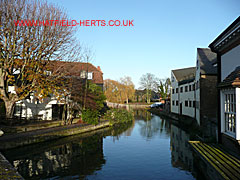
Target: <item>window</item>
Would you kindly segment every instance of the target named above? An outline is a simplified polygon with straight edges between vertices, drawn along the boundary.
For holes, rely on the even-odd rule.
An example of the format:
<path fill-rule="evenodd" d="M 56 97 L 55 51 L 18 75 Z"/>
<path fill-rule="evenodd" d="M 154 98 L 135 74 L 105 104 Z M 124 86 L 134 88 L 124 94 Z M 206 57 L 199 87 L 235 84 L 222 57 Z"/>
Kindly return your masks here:
<path fill-rule="evenodd" d="M 189 91 L 192 91 L 192 85 L 189 85 Z"/>
<path fill-rule="evenodd" d="M 172 89 L 172 94 L 174 94 L 175 89 Z"/>
<path fill-rule="evenodd" d="M 188 107 L 188 101 L 185 101 L 185 107 Z"/>
<path fill-rule="evenodd" d="M 177 99 L 176 101 L 176 105 L 177 107 L 179 103 Z"/>
<path fill-rule="evenodd" d="M 83 78 L 87 78 L 87 72 L 85 71 L 81 71 L 80 77 Z"/>
<path fill-rule="evenodd" d="M 183 87 L 180 87 L 180 93 L 184 92 L 183 91 Z"/>
<path fill-rule="evenodd" d="M 195 109 L 196 105 L 196 101 L 193 101 L 193 106 Z"/>
<path fill-rule="evenodd" d="M 16 115 L 20 115 L 22 111 L 22 105 L 20 104 L 16 104 L 15 107 L 14 112 Z"/>
<path fill-rule="evenodd" d="M 228 132 L 236 134 L 236 97 L 234 89 L 233 91 L 229 90 L 225 92 L 224 93 L 224 113 L 225 127 L 225 131 Z"/>
<path fill-rule="evenodd" d="M 189 107 L 192 107 L 192 101 L 189 101 Z"/>
<path fill-rule="evenodd" d="M 195 82 L 192 86 L 192 89 L 194 92 L 195 88 Z"/>
<path fill-rule="evenodd" d="M 172 103 L 173 107 L 175 104 L 173 100 Z"/>
<path fill-rule="evenodd" d="M 92 79 L 93 77 L 93 73 L 92 72 L 88 72 L 88 79 Z"/>
<path fill-rule="evenodd" d="M 188 86 L 185 86 L 185 92 L 188 92 Z"/>
<path fill-rule="evenodd" d="M 178 88 L 176 88 L 176 93 L 178 93 Z"/>

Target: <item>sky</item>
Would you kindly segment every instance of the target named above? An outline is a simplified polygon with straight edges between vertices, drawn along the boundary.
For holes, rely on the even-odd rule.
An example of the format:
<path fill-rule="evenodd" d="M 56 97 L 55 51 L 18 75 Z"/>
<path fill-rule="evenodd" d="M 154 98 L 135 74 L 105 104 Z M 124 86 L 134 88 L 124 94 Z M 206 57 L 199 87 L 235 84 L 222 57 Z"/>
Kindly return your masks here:
<path fill-rule="evenodd" d="M 195 66 L 196 60 L 196 51 L 198 47 L 205 48 L 240 15 L 240 0 L 47 0 L 65 9 L 70 18 L 77 21 L 82 20 L 133 20 L 133 26 L 120 26 L 116 27 L 108 26 L 101 27 L 95 26 L 81 26 L 77 27 L 77 31 L 76 38 L 85 45 L 91 48 L 94 53 L 94 57 L 91 63 L 96 66 L 100 66 L 103 72 L 104 79 L 109 79 L 118 80 L 122 77 L 126 76 L 130 76 L 136 88 L 140 88 L 139 82 L 142 75 L 150 72 L 159 78 L 165 78 L 170 77 L 171 70 Z"/>

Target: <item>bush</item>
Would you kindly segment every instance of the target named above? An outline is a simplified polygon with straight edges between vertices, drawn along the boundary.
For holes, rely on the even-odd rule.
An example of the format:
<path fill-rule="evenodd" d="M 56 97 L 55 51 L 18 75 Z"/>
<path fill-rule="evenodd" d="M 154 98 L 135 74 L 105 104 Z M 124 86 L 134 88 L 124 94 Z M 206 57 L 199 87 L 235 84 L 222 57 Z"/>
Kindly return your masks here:
<path fill-rule="evenodd" d="M 82 118 L 83 122 L 85 122 L 89 124 L 92 124 L 97 125 L 99 121 L 99 112 L 97 110 L 93 110 L 87 109 L 88 110 L 84 110 L 82 113 Z"/>
<path fill-rule="evenodd" d="M 105 120 L 109 120 L 111 125 L 118 123 L 127 123 L 125 122 L 133 121 L 134 117 L 133 118 L 133 114 L 130 110 L 130 112 L 124 109 L 110 109 L 112 110 L 108 110 L 105 114 L 104 118 Z"/>

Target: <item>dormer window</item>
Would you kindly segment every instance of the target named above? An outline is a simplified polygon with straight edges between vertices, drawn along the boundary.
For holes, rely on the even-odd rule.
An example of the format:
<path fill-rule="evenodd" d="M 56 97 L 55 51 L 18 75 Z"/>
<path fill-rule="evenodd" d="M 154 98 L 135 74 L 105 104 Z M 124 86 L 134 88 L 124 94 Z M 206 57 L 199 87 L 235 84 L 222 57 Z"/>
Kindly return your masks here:
<path fill-rule="evenodd" d="M 93 73 L 92 72 L 88 72 L 88 79 L 92 79 L 93 77 Z"/>
<path fill-rule="evenodd" d="M 46 71 L 46 75 L 49 75 L 47 76 L 51 75 L 51 71 L 47 71 L 46 69 L 45 73 Z"/>
<path fill-rule="evenodd" d="M 85 71 L 81 71 L 80 77 L 82 78 L 86 78 L 87 76 L 87 72 Z"/>

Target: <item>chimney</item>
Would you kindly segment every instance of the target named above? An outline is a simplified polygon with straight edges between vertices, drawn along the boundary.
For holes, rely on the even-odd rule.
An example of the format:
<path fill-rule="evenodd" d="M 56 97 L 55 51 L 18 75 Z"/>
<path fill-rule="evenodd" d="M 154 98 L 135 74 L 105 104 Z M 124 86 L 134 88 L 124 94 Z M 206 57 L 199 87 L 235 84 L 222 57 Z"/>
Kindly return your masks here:
<path fill-rule="evenodd" d="M 97 69 L 101 72 L 102 72 L 100 66 L 97 66 Z"/>

